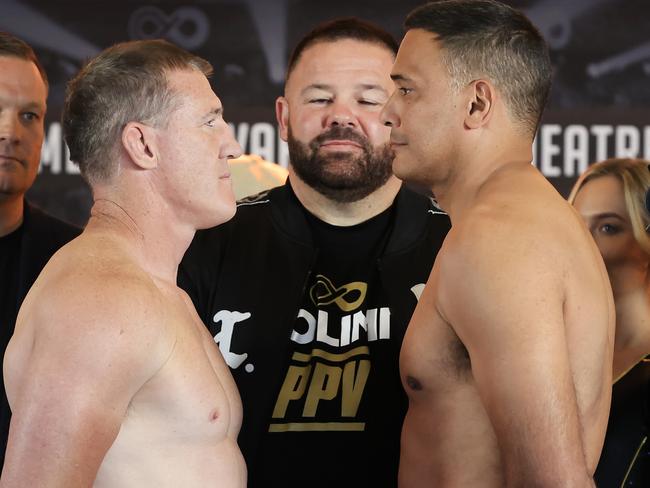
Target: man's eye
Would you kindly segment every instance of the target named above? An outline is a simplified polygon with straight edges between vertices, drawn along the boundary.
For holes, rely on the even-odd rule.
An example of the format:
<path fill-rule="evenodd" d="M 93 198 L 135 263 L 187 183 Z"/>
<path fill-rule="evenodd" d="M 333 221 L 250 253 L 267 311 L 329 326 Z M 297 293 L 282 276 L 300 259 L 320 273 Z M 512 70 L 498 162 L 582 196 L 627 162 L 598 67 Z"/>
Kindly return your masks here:
<path fill-rule="evenodd" d="M 410 88 L 409 88 L 402 87 L 398 88 L 399 92 L 404 96 L 407 95 L 412 92 L 412 89 Z"/>
<path fill-rule="evenodd" d="M 22 118 L 27 121 L 34 121 L 39 119 L 39 115 L 33 112 L 26 112 L 22 114 Z"/>
<path fill-rule="evenodd" d="M 324 98 L 315 98 L 317 99 L 313 99 L 309 100 L 309 103 L 316 104 L 322 104 L 327 103 L 331 100 L 330 99 Z"/>
<path fill-rule="evenodd" d="M 216 119 L 211 119 L 207 121 L 206 124 L 209 127 L 215 127 L 215 125 Z"/>
<path fill-rule="evenodd" d="M 359 104 L 371 106 L 375 106 L 379 105 L 379 103 L 371 100 L 359 100 Z"/>

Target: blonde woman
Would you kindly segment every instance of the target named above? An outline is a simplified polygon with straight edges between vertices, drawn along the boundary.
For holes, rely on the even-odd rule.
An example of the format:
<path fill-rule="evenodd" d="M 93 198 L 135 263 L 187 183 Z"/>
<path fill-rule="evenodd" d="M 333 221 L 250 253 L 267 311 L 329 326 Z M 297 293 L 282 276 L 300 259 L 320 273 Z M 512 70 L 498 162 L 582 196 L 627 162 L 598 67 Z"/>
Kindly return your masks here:
<path fill-rule="evenodd" d="M 594 478 L 601 487 L 625 487 L 650 486 L 650 453 L 648 437 L 648 412 L 650 376 L 650 362 L 646 357 L 650 352 L 650 279 L 649 274 L 650 250 L 650 216 L 645 207 L 645 195 L 650 185 L 649 162 L 641 159 L 611 159 L 592 165 L 579 179 L 572 190 L 569 200 L 581 215 L 593 236 L 606 264 L 614 295 L 616 310 L 616 328 L 613 371 L 614 382 L 609 424 L 601 459 Z"/>

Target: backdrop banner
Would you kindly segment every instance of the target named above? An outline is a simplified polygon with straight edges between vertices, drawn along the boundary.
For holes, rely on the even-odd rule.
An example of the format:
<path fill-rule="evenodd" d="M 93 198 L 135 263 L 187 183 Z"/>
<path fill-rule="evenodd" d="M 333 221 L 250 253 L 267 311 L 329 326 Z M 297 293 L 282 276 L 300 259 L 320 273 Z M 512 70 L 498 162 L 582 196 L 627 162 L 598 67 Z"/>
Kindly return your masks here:
<path fill-rule="evenodd" d="M 379 24 L 399 38 L 403 36 L 402 22 L 409 11 L 423 2 L 410 0 L 330 0 L 322 3 L 311 0 L 279 0 L 119 1 L 70 0 L 53 2 L 48 0 L 0 0 L 0 30 L 11 32 L 32 44 L 47 70 L 51 85 L 40 175 L 27 197 L 53 215 L 81 225 L 86 222 L 92 198 L 65 148 L 60 121 L 65 85 L 87 58 L 116 42 L 138 39 L 164 38 L 209 60 L 216 69 L 211 83 L 225 106 L 225 115 L 245 151 L 286 166 L 288 159 L 286 144 L 279 139 L 274 112 L 274 101 L 282 92 L 286 61 L 296 41 L 320 21 L 353 14 Z M 577 176 L 592 162 L 614 156 L 650 158 L 650 40 L 650 2 L 644 0 L 514 0 L 506 2 L 524 11 L 541 30 L 549 44 L 556 74 L 550 100 L 535 142 L 534 163 L 565 197 Z"/>

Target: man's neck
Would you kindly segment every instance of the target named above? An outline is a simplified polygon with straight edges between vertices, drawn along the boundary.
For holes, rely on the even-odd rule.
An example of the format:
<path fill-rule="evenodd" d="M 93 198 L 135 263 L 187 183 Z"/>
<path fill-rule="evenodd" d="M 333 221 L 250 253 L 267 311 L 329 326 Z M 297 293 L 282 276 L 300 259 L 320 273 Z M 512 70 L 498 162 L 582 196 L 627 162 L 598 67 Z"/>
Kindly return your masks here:
<path fill-rule="evenodd" d="M 5 201 L 0 199 L 0 238 L 7 235 L 19 228 L 23 221 L 24 203 L 23 197 L 21 194 L 19 197 L 10 199 Z"/>
<path fill-rule="evenodd" d="M 452 163 L 451 167 L 455 169 L 447 181 L 442 182 L 438 185 L 433 185 L 431 189 L 440 207 L 449 215 L 452 222 L 461 218 L 464 212 L 472 207 L 477 195 L 486 184 L 502 173 L 510 168 L 528 165 L 532 162 L 532 148 L 527 141 L 514 143 L 495 144 L 481 148 L 472 147 L 465 156 L 460 155 L 457 163 Z"/>
<path fill-rule="evenodd" d="M 330 224 L 340 226 L 352 226 L 368 220 L 384 211 L 391 206 L 401 186 L 401 181 L 392 175 L 386 183 L 369 195 L 355 202 L 339 202 L 326 197 L 302 181 L 291 169 L 289 179 L 297 198 L 307 210 L 321 220 Z"/>
<path fill-rule="evenodd" d="M 195 231 L 189 224 L 178 221 L 175 215 L 170 215 L 168 208 L 158 194 L 151 193 L 145 197 L 139 196 L 135 200 L 124 195 L 134 195 L 134 191 L 126 191 L 121 194 L 95 190 L 95 201 L 91 210 L 91 217 L 86 228 L 90 231 L 107 231 L 122 242 L 130 249 L 141 267 L 153 277 L 175 283 L 178 266 L 194 235 Z"/>

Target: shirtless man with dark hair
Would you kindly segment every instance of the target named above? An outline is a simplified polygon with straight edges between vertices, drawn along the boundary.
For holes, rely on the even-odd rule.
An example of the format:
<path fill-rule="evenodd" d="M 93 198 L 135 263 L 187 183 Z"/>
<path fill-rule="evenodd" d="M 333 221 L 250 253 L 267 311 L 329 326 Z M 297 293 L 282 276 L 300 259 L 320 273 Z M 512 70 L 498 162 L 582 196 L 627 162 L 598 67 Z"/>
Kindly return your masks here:
<path fill-rule="evenodd" d="M 391 139 L 396 155 L 392 168 L 398 177 L 428 186 L 453 222 L 407 331 L 401 351 L 400 366 L 402 380 L 409 397 L 409 408 L 403 427 L 399 479 L 401 487 L 590 487 L 603 442 L 611 393 L 614 308 L 606 270 L 593 240 L 575 212 L 531 164 L 533 138 L 550 87 L 551 69 L 545 42 L 523 14 L 492 0 L 451 0 L 427 4 L 411 13 L 392 73 L 396 89 L 381 115 L 391 130 Z"/>
<path fill-rule="evenodd" d="M 56 253 L 29 292 L 19 313 L 15 333 L 6 352 L 4 368 L 8 396 L 13 412 L 1 487 L 210 487 L 245 487 L 247 470 L 236 442 L 242 416 L 239 395 L 227 367 L 186 294 L 176 287 L 177 267 L 196 230 L 221 223 L 233 217 L 235 206 L 227 160 L 240 155 L 239 147 L 222 116 L 222 106 L 206 78 L 211 69 L 207 62 L 163 41 L 140 41 L 113 46 L 88 63 L 69 85 L 63 117 L 67 144 L 92 188 L 95 200 L 89 223 L 80 237 Z"/>

